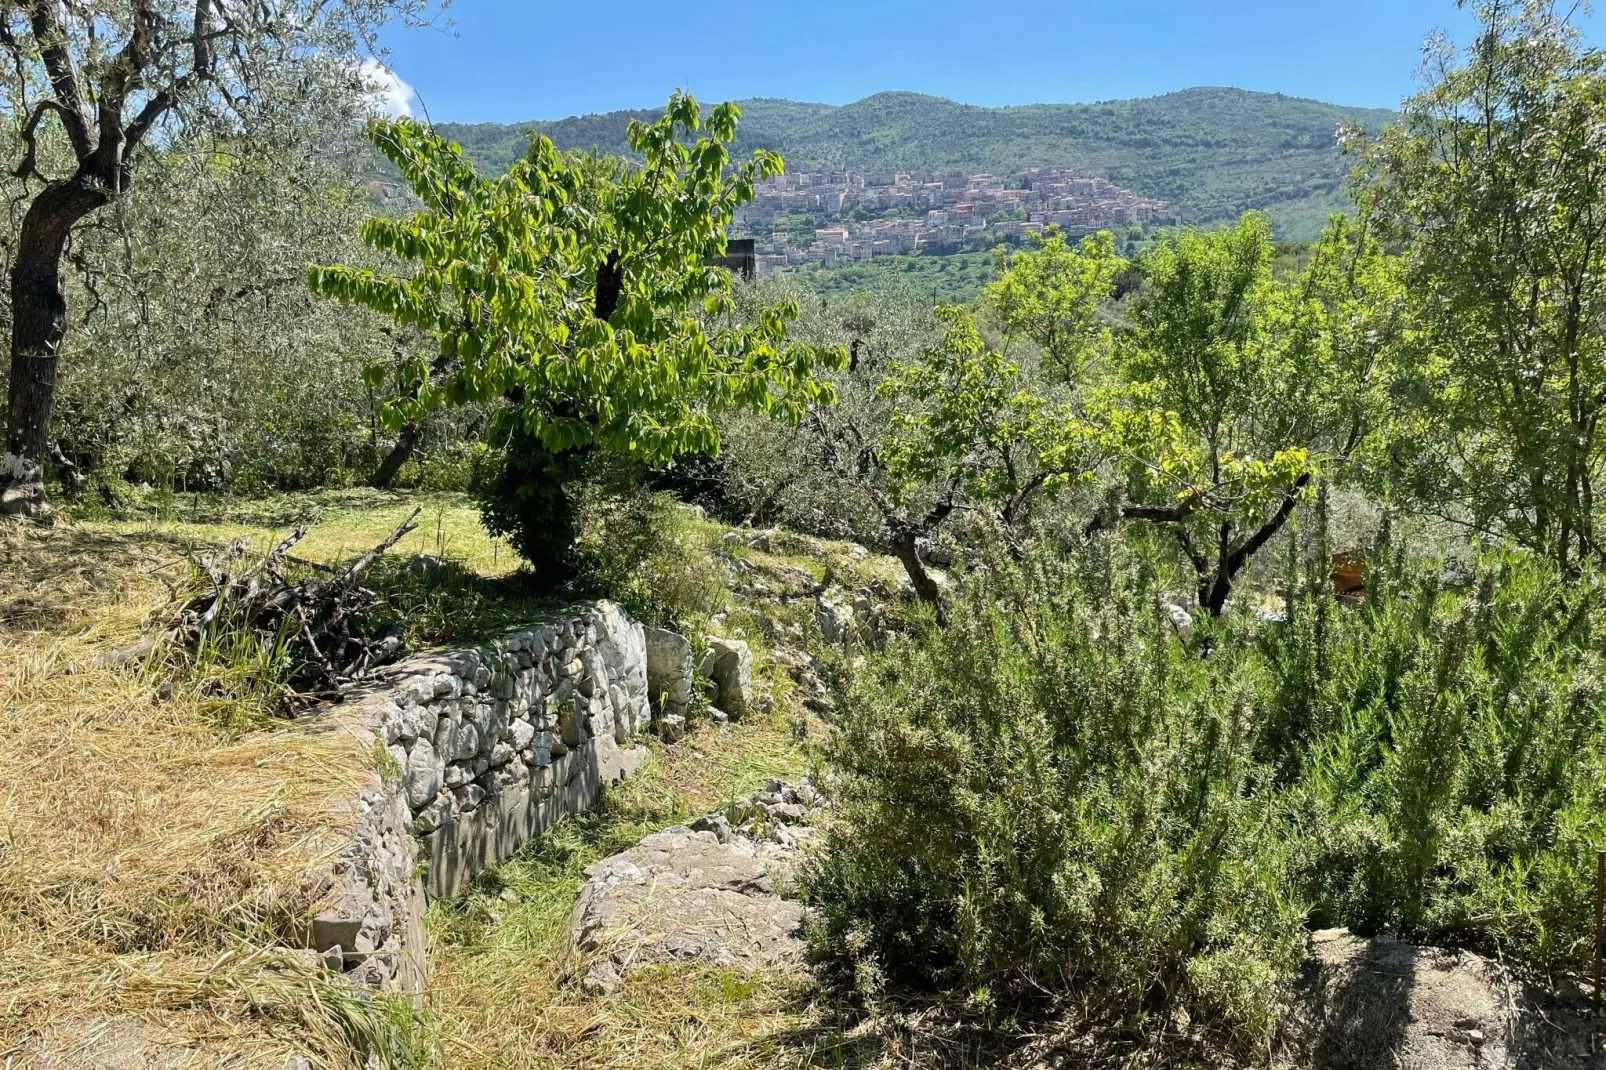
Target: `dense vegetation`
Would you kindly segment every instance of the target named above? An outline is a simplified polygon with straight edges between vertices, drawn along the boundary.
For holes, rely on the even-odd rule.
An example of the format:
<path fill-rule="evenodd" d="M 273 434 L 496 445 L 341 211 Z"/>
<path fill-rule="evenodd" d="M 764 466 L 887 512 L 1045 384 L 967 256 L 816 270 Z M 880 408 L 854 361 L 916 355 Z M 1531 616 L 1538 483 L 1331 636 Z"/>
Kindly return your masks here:
<path fill-rule="evenodd" d="M 738 148 L 765 147 L 782 153 L 791 166 L 849 166 L 863 170 L 956 169 L 1005 175 L 1035 166 L 1071 166 L 1143 194 L 1173 201 L 1198 223 L 1231 219 L 1252 208 L 1266 211 L 1283 237 L 1298 241 L 1314 238 L 1327 214 L 1348 205 L 1340 184 L 1349 166 L 1334 141 L 1335 128 L 1349 120 L 1376 132 L 1394 116 L 1386 111 L 1347 108 L 1303 99 L 1224 88 L 1198 88 L 1152 98 L 1084 104 L 984 108 L 912 93 L 881 93 L 842 107 L 768 99 L 740 101 L 744 116 Z M 487 170 L 504 170 L 524 151 L 527 128 L 546 134 L 560 147 L 625 152 L 621 134 L 627 122 L 656 115 L 642 110 L 511 126 L 496 124 L 441 124 L 442 133 L 462 143 L 468 156 Z"/>
<path fill-rule="evenodd" d="M 72 516 L 173 511 L 176 494 L 414 481 L 464 493 L 522 566 L 495 585 L 468 582 L 438 557 L 398 566 L 387 595 L 415 638 L 461 638 L 442 602 L 487 628 L 549 596 L 612 595 L 641 617 L 701 635 L 752 609 L 728 605 L 726 583 L 761 536 L 727 528 L 781 526 L 882 551 L 903 575 L 860 592 L 884 627 L 828 644 L 802 623 L 789 632 L 832 686 L 814 751 L 837 805 L 803 880 L 820 980 L 845 1004 L 874 1015 L 937 1003 L 998 1023 L 1045 1005 L 1144 1057 L 1271 1059 L 1312 927 L 1335 925 L 1493 952 L 1541 977 L 1580 970 L 1591 954 L 1590 871 L 1606 836 L 1605 612 L 1598 484 L 1606 466 L 1606 65 L 1547 0 L 1482 4 L 1476 41 L 1430 52 L 1427 86 L 1385 131 L 1346 125 L 1352 204 L 1297 247 L 1274 238 L 1340 201 L 1334 108 L 1218 90 L 1108 105 L 988 110 L 896 94 L 837 109 L 770 101 L 706 109 L 677 93 L 662 113 L 557 123 L 551 137 L 462 128 L 467 149 L 414 120 L 370 120 L 366 132 L 408 186 L 395 210 L 375 213 L 357 177 L 361 80 L 263 81 L 287 105 L 269 125 L 219 121 L 130 152 L 128 179 L 64 248 L 57 400 L 30 469 Z M 778 275 L 743 284 L 710 261 L 726 249 L 725 223 L 781 160 L 831 163 L 851 140 L 874 166 L 1014 167 L 1068 161 L 1187 204 L 1216 224 L 1130 239 L 1049 231 L 985 259 L 889 259 L 852 272 Z M 13 271 L 49 167 L 72 167 L 82 134 L 44 105 L 4 145 L 30 164 L 13 182 Z M 809 615 L 851 568 L 788 566 Z"/>
<path fill-rule="evenodd" d="M 808 290 L 828 299 L 841 299 L 858 292 L 884 288 L 890 283 L 903 285 L 913 292 L 925 295 L 931 304 L 968 303 L 976 298 L 983 285 L 993 277 L 994 256 L 990 253 L 975 252 L 940 255 L 900 255 L 876 257 L 868 261 L 835 263 L 799 269 Z"/>
<path fill-rule="evenodd" d="M 1455 583 L 1385 543 L 1372 560 L 1365 606 L 1339 607 L 1322 568 L 1288 576 L 1287 621 L 1268 629 L 1249 616 L 1177 636 L 1150 571 L 1117 543 L 1100 543 L 1086 553 L 997 562 L 956 601 L 948 628 L 893 650 L 852 681 L 830 754 L 845 811 L 811 877 L 819 949 L 870 1000 L 911 987 L 1070 989 L 1121 1016 L 1188 1012 L 1240 1044 L 1269 1035 L 1288 1001 L 1306 926 L 1336 925 L 1472 944 L 1551 970 L 1585 962 L 1593 943 L 1591 895 L 1595 848 L 1606 834 L 1603 733 L 1596 675 L 1602 605 L 1594 588 L 1571 588 L 1548 562 L 1495 554 Z"/>

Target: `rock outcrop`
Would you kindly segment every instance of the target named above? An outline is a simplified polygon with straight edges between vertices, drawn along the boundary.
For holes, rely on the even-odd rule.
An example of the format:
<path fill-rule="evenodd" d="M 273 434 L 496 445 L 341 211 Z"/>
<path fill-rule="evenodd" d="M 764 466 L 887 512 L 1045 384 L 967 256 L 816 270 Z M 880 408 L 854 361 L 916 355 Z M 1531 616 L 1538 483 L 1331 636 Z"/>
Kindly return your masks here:
<path fill-rule="evenodd" d="M 1367 939 L 1340 928 L 1315 932 L 1288 1030 L 1294 1064 L 1324 1070 L 1539 1070 L 1606 1065 L 1599 1054 L 1590 1054 L 1594 1039 L 1577 1009 L 1555 995 L 1532 992 L 1511 977 L 1499 964 L 1471 952 L 1414 946 L 1386 936 Z"/>
<path fill-rule="evenodd" d="M 813 831 L 808 822 L 821 800 L 811 787 L 772 781 L 766 789 L 691 823 L 652 834 L 633 847 L 589 866 L 569 923 L 588 989 L 607 991 L 629 970 L 652 964 L 691 961 L 745 969 L 801 966 L 804 957 L 802 904 L 785 896 L 803 846 Z"/>

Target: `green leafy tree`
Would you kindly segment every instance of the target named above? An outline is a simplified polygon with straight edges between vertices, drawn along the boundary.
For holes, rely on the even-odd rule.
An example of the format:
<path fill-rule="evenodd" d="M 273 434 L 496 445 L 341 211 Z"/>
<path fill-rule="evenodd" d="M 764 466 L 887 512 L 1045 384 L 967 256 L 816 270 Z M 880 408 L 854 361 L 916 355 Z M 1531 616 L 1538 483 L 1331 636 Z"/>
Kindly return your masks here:
<path fill-rule="evenodd" d="M 1434 82 L 1405 105 L 1402 121 L 1366 147 L 1361 198 L 1374 223 L 1409 249 L 1407 285 L 1420 338 L 1409 402 L 1420 418 L 1400 425 L 1395 451 L 1399 472 L 1427 507 L 1478 530 L 1497 532 L 1554 559 L 1565 569 L 1600 551 L 1595 493 L 1606 457 L 1599 426 L 1606 396 L 1606 56 L 1583 45 L 1578 33 L 1547 0 L 1500 0 L 1476 5 L 1482 32 L 1464 53 L 1441 39 L 1430 56 Z"/>
<path fill-rule="evenodd" d="M 982 539 L 1022 547 L 1048 501 L 1089 467 L 1078 450 L 1084 439 L 1064 433 L 1071 416 L 1068 404 L 1037 389 L 1024 369 L 984 341 L 971 315 L 957 306 L 931 307 L 928 297 L 910 288 L 891 284 L 868 289 L 837 305 L 817 298 L 807 302 L 795 330 L 820 345 L 846 344 L 853 356 L 848 367 L 833 373 L 839 403 L 813 407 L 801 428 L 736 413 L 722 424 L 734 447 L 722 461 L 725 487 L 755 522 L 785 521 L 797 528 L 880 546 L 899 559 L 915 593 L 942 612 L 942 588 L 926 566 L 932 542 L 944 541 L 975 548 Z M 790 293 L 797 281 L 780 274 L 761 281 L 760 291 Z"/>
<path fill-rule="evenodd" d="M 1042 236 L 1033 236 L 1034 248 L 1012 251 L 1001 246 L 996 255 L 998 278 L 982 289 L 982 301 L 996 313 L 1007 339 L 1025 338 L 1035 343 L 1054 372 L 1064 380 L 1075 381 L 1111 352 L 1112 332 L 1099 316 L 1100 306 L 1113 296 L 1115 280 L 1127 263 L 1117 254 L 1111 232 L 1101 231 L 1072 246 L 1058 226 L 1051 226 Z"/>
<path fill-rule="evenodd" d="M 1258 550 L 1280 531 L 1322 471 L 1346 472 L 1377 439 L 1400 303 L 1399 267 L 1372 236 L 1336 217 L 1300 277 L 1285 281 L 1273 277 L 1270 229 L 1263 217 L 1250 213 L 1233 227 L 1211 232 L 1189 230 L 1158 247 L 1146 260 L 1147 280 L 1121 360 L 1131 385 L 1124 401 L 1133 428 L 1148 428 L 1147 438 L 1133 437 L 1124 457 L 1129 502 L 1118 509 L 1119 518 L 1168 524 L 1197 575 L 1199 605 L 1214 616 L 1222 613 L 1234 581 Z"/>
<path fill-rule="evenodd" d="M 464 161 L 458 146 L 407 119 L 372 124 L 371 136 L 425 204 L 409 216 L 371 218 L 362 235 L 374 249 L 413 265 L 408 276 L 341 264 L 309 269 L 309 283 L 318 292 L 376 310 L 439 338 L 439 359 L 419 359 L 408 376 L 417 388 L 391 403 L 392 420 L 416 419 L 436 405 L 501 402 L 496 429 L 507 447 L 504 492 L 522 501 L 493 501 L 486 517 L 493 527 L 509 531 L 536 565 L 558 565 L 563 552 L 561 483 L 577 452 L 599 449 L 647 462 L 661 462 L 687 450 L 718 451 L 713 413 L 726 408 L 759 409 L 796 421 L 811 402 L 830 402 L 833 390 L 814 371 L 843 359 L 841 352 L 787 341 L 787 324 L 798 314 L 796 304 L 782 301 L 742 320 L 736 316 L 730 275 L 706 262 L 725 248 L 727 223 L 761 178 L 780 173 L 781 158 L 763 149 L 734 170 L 728 165 L 741 109 L 728 103 L 711 110 L 706 135 L 689 144 L 682 138 L 705 127 L 697 101 L 677 92 L 659 120 L 631 123 L 628 142 L 642 162 L 629 168 L 560 154 L 546 137 L 533 137 L 526 155 L 506 175 L 489 180 Z M 556 512 L 560 537 L 554 551 L 536 553 Z"/>
<path fill-rule="evenodd" d="M 984 341 L 971 315 L 959 305 L 937 309 L 943 337 L 915 361 L 894 363 L 876 390 L 891 401 L 890 430 L 883 437 L 879 456 L 888 473 L 888 495 L 895 505 L 918 488 L 934 484 L 952 488 L 956 498 L 994 518 L 1013 548 L 1020 551 L 1020 529 L 1030 505 L 1038 497 L 1050 496 L 1075 479 L 1089 476 L 1095 464 L 1092 429 L 1078 423 L 1070 403 L 1051 401 L 1032 388 L 1018 364 Z"/>

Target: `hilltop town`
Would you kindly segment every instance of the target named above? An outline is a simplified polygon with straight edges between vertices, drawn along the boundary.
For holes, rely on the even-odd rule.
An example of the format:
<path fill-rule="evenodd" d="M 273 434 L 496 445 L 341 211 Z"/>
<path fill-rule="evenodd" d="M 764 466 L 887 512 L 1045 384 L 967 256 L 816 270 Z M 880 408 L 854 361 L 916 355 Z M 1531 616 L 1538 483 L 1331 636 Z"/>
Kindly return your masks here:
<path fill-rule="evenodd" d="M 1143 197 L 1103 179 L 1087 176 L 1069 168 L 1038 168 L 1002 177 L 984 173 L 906 171 L 902 172 L 798 171 L 761 182 L 754 201 L 737 212 L 732 232 L 754 238 L 757 269 L 761 272 L 798 264 L 918 252 L 946 252 L 969 245 L 1002 240 L 1057 225 L 1073 236 L 1108 228 L 1180 222 L 1180 212 L 1162 200 Z M 831 225 L 814 227 L 812 239 L 803 243 L 798 227 L 779 225 L 802 215 Z"/>

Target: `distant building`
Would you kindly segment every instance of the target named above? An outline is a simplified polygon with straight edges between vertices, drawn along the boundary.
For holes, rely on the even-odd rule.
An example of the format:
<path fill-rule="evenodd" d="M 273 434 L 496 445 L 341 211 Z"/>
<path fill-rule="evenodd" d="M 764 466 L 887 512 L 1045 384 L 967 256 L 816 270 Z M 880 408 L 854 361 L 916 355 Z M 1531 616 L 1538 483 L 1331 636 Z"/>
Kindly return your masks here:
<path fill-rule="evenodd" d="M 751 238 L 728 238 L 725 255 L 709 257 L 707 262 L 712 266 L 721 267 L 748 280 L 752 280 L 757 272 L 756 240 Z"/>
<path fill-rule="evenodd" d="M 905 171 L 857 172 L 852 170 L 789 172 L 758 183 L 754 201 L 736 211 L 733 233 L 757 237 L 755 264 L 760 272 L 780 266 L 907 253 L 947 251 L 1040 231 L 1048 224 L 1058 225 L 1073 239 L 1104 228 L 1181 222 L 1181 213 L 1162 200 L 1141 196 L 1103 179 L 1084 175 L 1070 168 L 1032 168 L 1004 176 L 985 173 Z M 813 238 L 797 245 L 798 230 L 779 231 L 774 224 L 784 215 L 806 215 L 814 225 Z M 899 217 L 869 218 L 894 209 Z M 732 270 L 747 270 L 739 260 Z"/>

